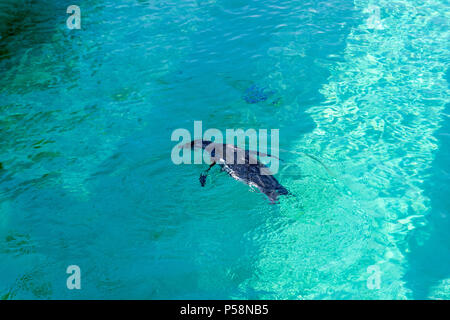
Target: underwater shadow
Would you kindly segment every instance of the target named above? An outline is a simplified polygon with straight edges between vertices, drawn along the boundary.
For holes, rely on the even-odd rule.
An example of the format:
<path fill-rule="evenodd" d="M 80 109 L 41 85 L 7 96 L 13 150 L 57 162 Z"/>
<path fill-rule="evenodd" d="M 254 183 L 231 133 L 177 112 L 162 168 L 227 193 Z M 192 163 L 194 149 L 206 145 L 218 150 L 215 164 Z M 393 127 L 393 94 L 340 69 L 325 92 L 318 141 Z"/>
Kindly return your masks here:
<path fill-rule="evenodd" d="M 412 291 L 412 299 L 429 299 L 432 287 L 439 284 L 439 281 L 450 277 L 450 238 L 448 232 L 450 229 L 450 197 L 448 197 L 447 189 L 450 184 L 450 171 L 448 167 L 450 156 L 450 121 L 447 119 L 442 121 L 442 127 L 436 132 L 439 142 L 439 148 L 437 152 L 431 168 L 429 169 L 430 177 L 424 184 L 427 196 L 430 198 L 431 212 L 426 217 L 426 225 L 413 230 L 408 240 L 410 252 L 407 256 L 409 263 L 409 268 L 404 277 L 406 284 Z M 450 113 L 450 104 L 447 104 L 443 112 L 444 117 L 449 117 Z M 446 75 L 447 83 L 449 83 L 450 77 L 450 73 L 448 69 Z"/>

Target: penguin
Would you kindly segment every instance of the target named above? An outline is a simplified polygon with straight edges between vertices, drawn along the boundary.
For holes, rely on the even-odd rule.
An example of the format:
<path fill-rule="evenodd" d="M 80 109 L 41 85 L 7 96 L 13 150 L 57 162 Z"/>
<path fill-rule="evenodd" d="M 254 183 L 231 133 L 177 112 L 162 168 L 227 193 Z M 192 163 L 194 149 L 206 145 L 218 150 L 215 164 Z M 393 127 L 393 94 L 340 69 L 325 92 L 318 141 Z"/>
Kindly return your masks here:
<path fill-rule="evenodd" d="M 211 159 L 211 163 L 208 168 L 201 173 L 199 179 L 201 186 L 205 186 L 207 176 L 211 168 L 217 164 L 233 178 L 255 188 L 265 195 L 273 203 L 277 203 L 280 195 L 288 195 L 289 191 L 276 180 L 269 168 L 258 160 L 258 157 L 272 157 L 278 159 L 277 157 L 254 151 L 245 150 L 229 144 L 221 144 L 206 140 L 194 140 L 179 147 L 181 148 L 202 149 L 208 152 Z"/>

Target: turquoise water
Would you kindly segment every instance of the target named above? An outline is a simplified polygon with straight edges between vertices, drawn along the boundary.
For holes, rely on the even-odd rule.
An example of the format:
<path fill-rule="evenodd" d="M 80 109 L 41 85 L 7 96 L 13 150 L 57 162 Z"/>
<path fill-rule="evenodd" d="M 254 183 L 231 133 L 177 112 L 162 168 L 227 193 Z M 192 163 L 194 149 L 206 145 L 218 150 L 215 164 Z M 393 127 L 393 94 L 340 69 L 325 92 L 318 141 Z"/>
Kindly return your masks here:
<path fill-rule="evenodd" d="M 448 18 L 450 10 L 445 1 L 429 0 L 391 1 L 347 0 L 277 1 L 273 0 L 81 1 L 82 30 L 69 30 L 66 26 L 67 1 L 5 1 L 0 6 L 0 164 L 0 297 L 4 299 L 150 299 L 217 298 L 248 299 L 450 299 L 449 181 L 450 137 Z M 179 127 L 193 131 L 194 120 L 201 120 L 205 128 L 280 129 L 280 148 L 281 166 L 276 178 L 294 194 L 272 206 L 264 197 L 213 168 L 205 188 L 201 188 L 197 178 L 206 165 L 173 165 L 171 133 Z M 81 270 L 81 290 L 66 289 L 66 267 L 77 264 Z M 272 94 L 256 104 L 245 99 L 248 88 L 263 88 Z M 370 286 L 371 270 L 378 270 L 379 287 Z M 320 158 L 332 173 L 307 156 L 305 152 Z"/>

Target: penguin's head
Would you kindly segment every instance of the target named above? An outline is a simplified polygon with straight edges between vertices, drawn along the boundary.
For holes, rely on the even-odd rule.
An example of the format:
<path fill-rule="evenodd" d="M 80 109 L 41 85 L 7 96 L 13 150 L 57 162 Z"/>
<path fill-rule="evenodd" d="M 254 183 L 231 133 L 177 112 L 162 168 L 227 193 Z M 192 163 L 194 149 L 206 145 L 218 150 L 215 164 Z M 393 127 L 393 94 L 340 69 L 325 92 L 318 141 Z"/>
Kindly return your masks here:
<path fill-rule="evenodd" d="M 190 149 L 200 148 L 204 149 L 205 148 L 212 142 L 210 141 L 206 141 L 201 139 L 197 139 L 180 146 L 178 147 L 181 148 L 192 148 Z"/>

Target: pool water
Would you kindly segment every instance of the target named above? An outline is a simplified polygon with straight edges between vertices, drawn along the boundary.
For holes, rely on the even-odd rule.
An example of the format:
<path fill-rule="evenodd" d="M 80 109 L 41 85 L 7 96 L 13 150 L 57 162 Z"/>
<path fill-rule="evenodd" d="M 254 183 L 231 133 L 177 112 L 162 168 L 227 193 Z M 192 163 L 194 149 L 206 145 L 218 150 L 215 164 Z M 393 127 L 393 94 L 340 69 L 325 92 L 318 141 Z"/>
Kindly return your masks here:
<path fill-rule="evenodd" d="M 450 228 L 448 187 L 450 183 L 449 26 L 450 9 L 445 1 L 295 0 L 165 0 L 78 1 L 81 9 L 81 31 L 66 28 L 68 1 L 5 1 L 0 7 L 0 164 L 0 299 L 450 299 Z M 173 165 L 170 155 L 175 143 L 170 136 L 177 127 L 193 131 L 194 121 L 202 121 L 204 129 L 279 129 L 281 163 L 276 178 L 293 194 L 274 205 L 262 196 L 213 167 L 203 189 L 197 178 L 206 165 Z M 81 290 L 68 290 L 66 268 L 74 264 L 81 268 Z M 316 156 L 330 169 L 325 168 L 305 154 Z"/>

